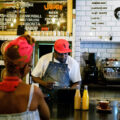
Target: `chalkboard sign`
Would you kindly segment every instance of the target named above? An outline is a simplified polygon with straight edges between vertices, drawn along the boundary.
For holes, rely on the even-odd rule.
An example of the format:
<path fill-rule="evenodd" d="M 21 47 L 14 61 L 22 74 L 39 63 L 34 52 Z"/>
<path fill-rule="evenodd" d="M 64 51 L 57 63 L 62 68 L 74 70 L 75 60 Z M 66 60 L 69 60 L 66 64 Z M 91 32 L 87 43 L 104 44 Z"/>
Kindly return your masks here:
<path fill-rule="evenodd" d="M 66 1 L 58 2 L 51 2 L 45 1 L 47 2 L 33 2 L 29 3 L 21 2 L 23 3 L 19 2 L 15 3 L 11 2 L 2 3 L 3 7 L 1 8 L 0 6 L 0 31 L 17 31 L 18 27 L 19 26 L 24 25 L 25 32 L 26 31 L 57 31 L 55 30 L 62 31 L 67 31 L 67 3 Z"/>

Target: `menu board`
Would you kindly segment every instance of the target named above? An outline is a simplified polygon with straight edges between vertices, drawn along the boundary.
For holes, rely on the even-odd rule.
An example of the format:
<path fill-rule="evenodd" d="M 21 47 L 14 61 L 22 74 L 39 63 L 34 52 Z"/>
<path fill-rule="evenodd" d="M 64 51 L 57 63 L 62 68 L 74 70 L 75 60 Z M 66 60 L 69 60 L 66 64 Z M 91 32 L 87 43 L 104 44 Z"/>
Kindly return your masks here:
<path fill-rule="evenodd" d="M 67 1 L 55 2 L 50 2 L 47 1 L 43 2 L 33 2 L 29 3 L 21 2 L 23 3 L 19 2 L 15 3 L 11 2 L 7 3 L 3 3 L 3 6 L 5 7 L 0 8 L 0 31 L 16 31 L 19 25 L 20 27 L 20 25 L 24 26 L 25 30 L 28 31 L 52 31 L 56 30 L 63 31 L 67 31 Z"/>
<path fill-rule="evenodd" d="M 1 31 L 10 30 L 17 29 L 16 24 L 17 24 L 16 19 L 17 21 L 17 15 L 16 10 L 8 8 L 6 9 L 4 9 L 0 10 L 0 29 Z"/>

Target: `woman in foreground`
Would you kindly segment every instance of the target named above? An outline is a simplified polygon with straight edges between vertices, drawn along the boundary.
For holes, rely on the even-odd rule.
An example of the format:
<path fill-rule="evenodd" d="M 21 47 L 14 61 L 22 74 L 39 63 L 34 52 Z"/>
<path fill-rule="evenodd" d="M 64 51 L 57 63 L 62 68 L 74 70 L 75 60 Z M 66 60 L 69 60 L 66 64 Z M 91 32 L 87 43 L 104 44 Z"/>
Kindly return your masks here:
<path fill-rule="evenodd" d="M 49 120 L 50 116 L 49 110 L 44 98 L 43 94 L 39 88 L 35 86 L 26 84 L 22 81 L 22 78 L 26 76 L 26 74 L 30 71 L 32 55 L 33 51 L 33 47 L 35 43 L 34 39 L 28 35 L 23 35 L 14 40 L 13 40 L 5 47 L 4 56 L 5 66 L 6 72 L 6 76 L 5 76 L 0 84 L 0 120 L 41 120 Z"/>

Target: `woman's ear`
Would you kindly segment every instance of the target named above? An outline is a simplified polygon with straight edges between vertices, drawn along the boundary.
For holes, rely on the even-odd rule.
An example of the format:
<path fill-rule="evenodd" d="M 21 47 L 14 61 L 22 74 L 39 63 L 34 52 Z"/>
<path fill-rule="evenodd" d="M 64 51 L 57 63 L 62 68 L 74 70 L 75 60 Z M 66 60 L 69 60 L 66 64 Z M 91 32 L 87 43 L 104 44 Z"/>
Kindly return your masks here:
<path fill-rule="evenodd" d="M 25 77 L 30 71 L 31 70 L 31 66 L 28 64 L 27 64 L 22 68 L 20 70 L 21 78 Z"/>

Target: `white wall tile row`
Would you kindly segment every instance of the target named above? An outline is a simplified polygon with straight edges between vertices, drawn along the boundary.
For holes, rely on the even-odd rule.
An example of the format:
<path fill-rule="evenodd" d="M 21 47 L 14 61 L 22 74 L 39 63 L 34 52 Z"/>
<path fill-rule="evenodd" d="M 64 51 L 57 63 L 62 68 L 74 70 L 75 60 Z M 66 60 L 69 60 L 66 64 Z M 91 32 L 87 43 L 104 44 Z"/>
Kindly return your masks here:
<path fill-rule="evenodd" d="M 114 43 L 86 43 L 82 44 L 81 42 L 80 49 L 81 47 L 80 52 L 82 53 L 86 52 L 93 53 L 97 53 L 101 59 L 110 58 L 115 58 L 119 60 L 120 60 L 120 42 L 119 44 L 117 43 L 118 44 Z"/>
<path fill-rule="evenodd" d="M 97 53 L 97 48 L 95 49 L 96 48 L 91 48 L 90 50 L 89 48 L 89 53 Z"/>
<path fill-rule="evenodd" d="M 106 53 L 106 49 L 98 49 L 98 53 Z"/>

